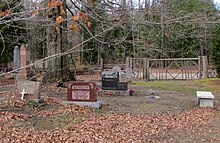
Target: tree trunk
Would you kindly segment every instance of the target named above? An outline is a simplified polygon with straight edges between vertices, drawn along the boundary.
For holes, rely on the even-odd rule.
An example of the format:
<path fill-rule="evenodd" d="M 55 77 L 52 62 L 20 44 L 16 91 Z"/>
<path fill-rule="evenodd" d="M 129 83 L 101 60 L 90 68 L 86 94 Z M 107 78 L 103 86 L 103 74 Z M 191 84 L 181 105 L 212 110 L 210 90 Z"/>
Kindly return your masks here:
<path fill-rule="evenodd" d="M 46 35 L 47 33 L 47 56 L 50 56 L 56 54 L 65 52 L 68 48 L 68 44 L 67 33 L 64 31 L 67 27 L 67 23 L 68 22 L 64 21 L 60 24 L 60 27 L 51 27 L 47 28 Z M 48 61 L 48 73 L 46 77 L 45 76 L 45 80 L 50 82 L 55 81 L 63 81 L 74 80 L 75 78 L 71 73 L 69 64 L 68 55 L 65 55 L 60 57 L 58 56 Z M 64 0 L 63 3 L 63 8 L 65 12 L 65 14 L 61 15 L 65 20 L 67 18 L 66 5 L 66 0 Z M 56 19 L 59 15 L 55 15 L 53 12 L 52 17 Z M 59 7 L 58 10 L 59 11 L 60 11 Z"/>

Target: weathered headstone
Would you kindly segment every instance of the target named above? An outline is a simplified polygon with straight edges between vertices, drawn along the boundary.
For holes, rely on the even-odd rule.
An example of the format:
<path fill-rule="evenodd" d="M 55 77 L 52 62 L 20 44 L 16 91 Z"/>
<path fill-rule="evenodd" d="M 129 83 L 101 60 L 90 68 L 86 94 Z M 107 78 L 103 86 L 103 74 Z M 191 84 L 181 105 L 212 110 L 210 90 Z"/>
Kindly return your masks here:
<path fill-rule="evenodd" d="M 20 79 L 26 79 L 27 76 L 27 71 L 25 66 L 26 66 L 27 57 L 26 57 L 26 47 L 24 45 L 21 46 L 21 48 L 20 48 L 20 66 L 22 69 L 20 69 L 20 71 L 19 71 L 19 77 Z M 25 68 L 22 68 L 22 67 L 25 67 Z"/>
<path fill-rule="evenodd" d="M 97 101 L 96 88 L 96 84 L 92 82 L 74 82 L 70 84 L 69 84 L 68 88 L 68 92 L 67 101 L 80 101 L 95 102 Z"/>
<path fill-rule="evenodd" d="M 39 95 L 39 88 L 40 84 L 39 82 L 29 81 L 19 81 L 18 83 L 17 81 L 16 96 L 17 98 L 21 99 L 22 95 L 21 93 L 24 92 L 26 92 L 25 96 L 24 94 L 24 99 L 38 99 Z"/>
<path fill-rule="evenodd" d="M 133 70 L 130 68 L 126 68 L 126 77 L 127 79 L 131 79 L 133 76 Z"/>
<path fill-rule="evenodd" d="M 31 67 L 25 67 L 30 64 L 30 49 L 27 44 L 26 46 L 24 45 L 22 45 L 20 49 L 20 68 L 21 68 L 19 72 L 19 78 L 22 79 L 26 79 L 32 77 L 32 72 L 30 68 Z"/>
<path fill-rule="evenodd" d="M 20 66 L 20 54 L 19 47 L 17 46 L 14 47 L 13 56 L 13 70 L 15 70 L 19 68 Z"/>
<path fill-rule="evenodd" d="M 118 72 L 119 80 L 120 82 L 121 80 L 121 67 L 119 66 L 114 66 L 112 70 L 116 72 L 117 74 Z"/>

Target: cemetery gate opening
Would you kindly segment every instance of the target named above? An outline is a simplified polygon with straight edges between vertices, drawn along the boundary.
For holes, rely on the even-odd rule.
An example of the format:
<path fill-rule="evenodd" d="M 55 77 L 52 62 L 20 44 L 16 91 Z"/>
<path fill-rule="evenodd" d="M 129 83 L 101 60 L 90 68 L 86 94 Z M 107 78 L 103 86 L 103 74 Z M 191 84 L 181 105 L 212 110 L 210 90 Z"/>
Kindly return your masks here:
<path fill-rule="evenodd" d="M 200 79 L 202 76 L 206 78 L 207 72 L 207 61 L 207 57 L 203 56 L 202 57 L 194 58 L 182 58 L 162 59 L 158 59 L 138 58 L 127 58 L 126 61 L 126 65 L 133 70 L 135 74 L 133 78 L 139 79 L 156 80 L 177 80 L 196 79 Z"/>

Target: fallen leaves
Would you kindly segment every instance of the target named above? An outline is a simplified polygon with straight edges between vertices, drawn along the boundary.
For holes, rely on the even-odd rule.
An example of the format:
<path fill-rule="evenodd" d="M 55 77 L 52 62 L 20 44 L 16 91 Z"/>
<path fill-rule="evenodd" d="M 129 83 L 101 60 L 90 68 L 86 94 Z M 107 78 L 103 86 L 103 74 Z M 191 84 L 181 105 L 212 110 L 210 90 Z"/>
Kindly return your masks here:
<path fill-rule="evenodd" d="M 96 80 L 101 80 L 101 78 L 100 74 L 96 74 L 92 75 L 76 75 L 76 79 L 78 80 L 91 81 L 96 81 L 94 80 L 98 81 Z"/>
<path fill-rule="evenodd" d="M 11 112 L 2 112 L 1 110 L 0 115 L 0 121 L 1 123 L 6 122 L 7 122 L 13 119 L 14 120 L 19 120 L 23 121 L 28 119 L 32 117 L 24 114 L 19 114 Z"/>
<path fill-rule="evenodd" d="M 80 106 L 72 105 L 68 105 L 63 108 L 48 110 L 36 110 L 36 115 L 45 117 L 48 116 L 57 114 L 66 113 L 70 114 L 79 113 L 90 113 L 92 112 L 91 108 L 90 108 L 86 106 Z"/>
<path fill-rule="evenodd" d="M 39 131 L 15 129 L 11 129 L 0 127 L 0 139 L 4 142 L 43 142 L 113 142 L 144 142 L 148 141 L 155 142 L 159 138 L 162 131 L 177 129 L 183 129 L 187 130 L 192 129 L 196 129 L 212 120 L 214 116 L 214 114 L 212 110 L 208 108 L 200 108 L 181 112 L 174 115 L 161 114 L 157 114 L 153 116 L 145 115 L 133 115 L 128 113 L 124 114 L 96 114 L 92 113 L 89 118 L 86 119 L 82 122 L 68 129 L 57 129 L 50 131 Z M 87 108 L 85 106 L 84 108 L 75 106 L 68 106 L 59 110 L 66 113 L 74 113 L 83 111 L 87 111 Z M 40 112 L 42 114 L 51 115 L 44 112 Z M 57 110 L 53 112 L 62 112 Z M 15 118 L 18 117 L 20 118 L 20 116 L 15 116 Z M 25 119 L 27 117 L 21 117 Z"/>
<path fill-rule="evenodd" d="M 62 100 L 58 99 L 59 98 L 47 97 L 43 97 L 43 99 L 45 102 L 45 103 L 54 105 L 59 104 L 60 104 Z"/>
<path fill-rule="evenodd" d="M 16 108 L 21 108 L 25 106 L 26 102 L 25 100 L 11 99 L 7 99 L 9 100 L 5 100 L 5 102 L 9 107 Z"/>
<path fill-rule="evenodd" d="M 5 91 L 7 92 L 0 92 L 0 97 L 11 97 L 15 96 L 15 93 L 13 92 L 9 92 Z"/>
<path fill-rule="evenodd" d="M 49 91 L 50 91 L 58 93 L 67 93 L 67 88 L 57 87 L 57 83 L 53 83 L 49 84 L 43 86 L 44 89 L 42 90 Z"/>
<path fill-rule="evenodd" d="M 16 80 L 12 79 L 2 78 L 4 79 L 0 79 L 0 86 L 10 85 L 15 83 L 15 81 Z"/>

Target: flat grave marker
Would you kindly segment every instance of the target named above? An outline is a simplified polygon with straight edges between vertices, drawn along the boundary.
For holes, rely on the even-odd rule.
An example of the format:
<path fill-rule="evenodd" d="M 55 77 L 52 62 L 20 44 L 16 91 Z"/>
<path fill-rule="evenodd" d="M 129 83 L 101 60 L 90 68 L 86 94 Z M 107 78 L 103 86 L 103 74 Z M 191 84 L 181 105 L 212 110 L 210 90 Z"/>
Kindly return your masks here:
<path fill-rule="evenodd" d="M 196 91 L 198 103 L 200 107 L 209 107 L 213 108 L 214 104 L 213 102 L 214 98 L 214 94 L 213 96 L 212 92 L 197 91 L 197 93 Z"/>

